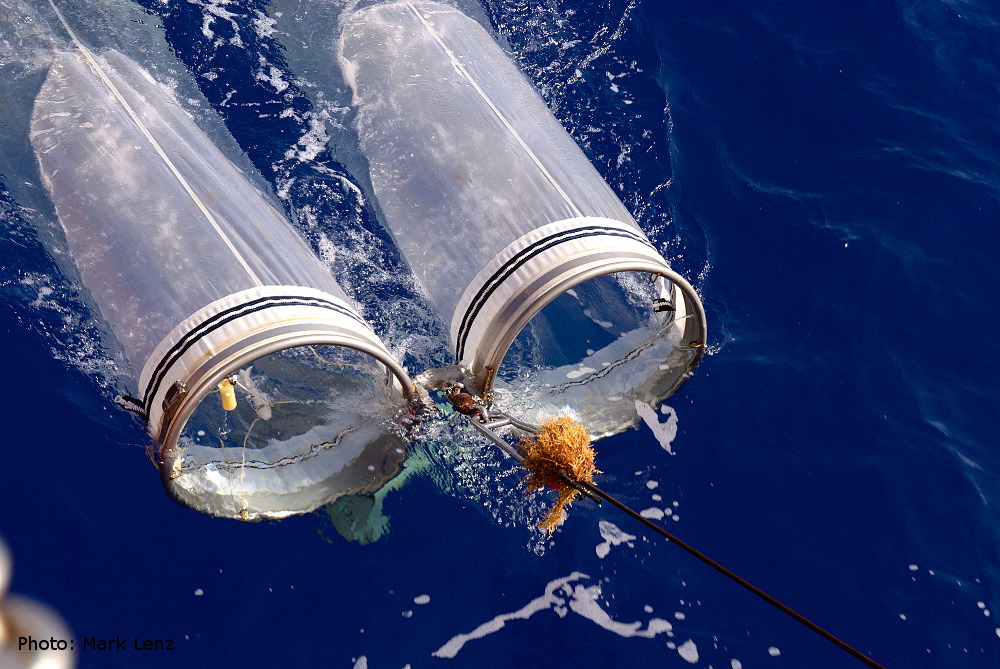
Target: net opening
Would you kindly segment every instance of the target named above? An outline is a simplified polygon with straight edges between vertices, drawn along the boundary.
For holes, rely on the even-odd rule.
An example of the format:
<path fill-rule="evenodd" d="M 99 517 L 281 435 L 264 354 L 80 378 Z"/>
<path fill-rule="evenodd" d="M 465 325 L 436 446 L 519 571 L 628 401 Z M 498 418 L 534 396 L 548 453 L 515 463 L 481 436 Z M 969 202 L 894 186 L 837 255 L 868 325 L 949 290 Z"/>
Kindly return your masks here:
<path fill-rule="evenodd" d="M 219 388 L 211 384 L 180 427 L 170 457 L 163 470 L 169 492 L 182 503 L 216 515 L 249 519 L 287 515 L 292 500 L 295 514 L 325 504 L 343 496 L 373 492 L 399 472 L 408 449 L 404 420 L 408 412 L 406 397 L 390 372 L 381 362 L 363 352 L 343 346 L 313 345 L 284 348 L 263 356 L 224 375 L 223 382 L 232 380 L 237 403 L 233 410 L 225 409 Z"/>
<path fill-rule="evenodd" d="M 416 399 L 414 384 L 374 332 L 347 303 L 333 295 L 302 287 L 270 286 L 241 291 L 220 299 L 195 312 L 160 342 L 140 376 L 151 434 L 159 445 L 160 475 L 169 494 L 179 503 L 210 515 L 247 520 L 284 517 L 313 510 L 342 496 L 372 492 L 398 472 L 407 451 L 407 429 Z"/>
<path fill-rule="evenodd" d="M 565 290 L 540 309 L 515 336 L 497 369 L 494 385 L 497 401 L 535 423 L 554 413 L 573 413 L 597 439 L 628 429 L 637 421 L 635 401 L 657 406 L 683 382 L 700 358 L 700 348 L 690 346 L 691 329 L 697 329 L 696 316 L 675 285 L 659 277 L 652 283 L 647 272 L 618 272 L 592 278 Z"/>

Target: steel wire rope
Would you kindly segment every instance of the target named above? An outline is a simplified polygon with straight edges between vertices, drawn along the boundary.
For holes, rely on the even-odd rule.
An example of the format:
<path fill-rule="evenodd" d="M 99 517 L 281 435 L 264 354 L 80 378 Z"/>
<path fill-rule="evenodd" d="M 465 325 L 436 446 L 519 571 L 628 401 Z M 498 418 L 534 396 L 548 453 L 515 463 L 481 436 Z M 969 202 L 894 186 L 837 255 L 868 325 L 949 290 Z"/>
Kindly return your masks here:
<path fill-rule="evenodd" d="M 589 495 L 596 496 L 606 501 L 714 569 L 832 643 L 874 669 L 886 669 L 885 667 L 818 625 L 744 579 L 650 520 L 632 509 L 611 495 L 592 484 L 584 482 L 574 482 L 578 486 L 585 489 Z"/>
<path fill-rule="evenodd" d="M 564 483 L 600 504 L 603 499 L 704 563 L 846 652 L 873 669 L 887 669 L 880 664 L 791 608 L 685 542 L 593 484 L 574 480 L 563 470 L 560 477 Z M 540 434 L 541 428 L 513 419 L 502 412 L 488 410 L 469 394 L 459 391 L 447 395 L 456 411 L 469 417 L 472 426 L 524 467 L 524 456 L 508 443 L 496 432 L 497 428 L 510 426 L 532 434 Z"/>

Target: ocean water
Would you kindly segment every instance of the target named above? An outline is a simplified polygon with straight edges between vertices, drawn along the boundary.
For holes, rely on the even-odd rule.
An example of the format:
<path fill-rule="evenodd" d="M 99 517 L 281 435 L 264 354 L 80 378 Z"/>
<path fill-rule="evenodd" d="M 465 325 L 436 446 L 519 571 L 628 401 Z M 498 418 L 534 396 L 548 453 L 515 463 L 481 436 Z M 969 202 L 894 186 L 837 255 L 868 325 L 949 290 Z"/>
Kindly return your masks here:
<path fill-rule="evenodd" d="M 995 446 L 1000 351 L 996 343 L 1000 194 L 1000 10 L 989 2 L 895 1 L 829 3 L 618 0 L 487 0 L 465 6 L 484 19 L 673 266 L 697 286 L 708 310 L 711 349 L 693 379 L 636 429 L 597 443 L 600 486 L 887 667 L 1000 667 L 1000 457 Z M 173 639 L 174 651 L 82 651 L 81 667 L 253 666 L 409 667 L 850 667 L 860 663 L 613 509 L 578 501 L 562 529 L 547 541 L 534 529 L 545 500 L 523 497 L 515 467 L 454 429 L 434 428 L 415 448 L 407 474 L 374 502 L 377 519 L 348 542 L 341 509 L 273 523 L 246 524 L 208 518 L 172 503 L 147 459 L 143 429 L 112 403 L 120 361 L 87 306 L 64 256 L 44 252 L 46 204 L 4 173 L 0 195 L 0 368 L 6 371 L 0 463 L 0 531 L 15 557 L 12 590 L 49 603 L 65 617 L 76 638 Z M 322 81 L 323 45 L 344 2 L 153 1 L 96 12 L 82 0 L 65 7 L 84 35 L 105 44 L 134 44 L 209 121 L 217 112 L 237 145 L 389 344 L 411 367 L 447 361 L 441 327 L 381 228 L 351 139 L 349 95 Z M 18 13 L 45 7 L 0 0 L 0 67 L 18 61 L 23 82 L 42 74 L 51 40 Z M 16 123 L 4 122 L 0 142 L 9 151 L 26 144 Z M 4 155 L 5 164 L 30 164 L 30 155 Z M 3 99 L 5 121 L 24 101 Z"/>

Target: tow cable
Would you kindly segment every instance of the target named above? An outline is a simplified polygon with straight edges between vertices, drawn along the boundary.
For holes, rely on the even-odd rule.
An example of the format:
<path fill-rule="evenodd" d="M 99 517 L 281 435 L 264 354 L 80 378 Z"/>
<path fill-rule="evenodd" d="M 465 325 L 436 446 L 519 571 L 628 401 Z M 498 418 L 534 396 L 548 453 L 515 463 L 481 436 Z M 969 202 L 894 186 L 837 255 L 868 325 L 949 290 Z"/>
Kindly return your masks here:
<path fill-rule="evenodd" d="M 579 493 L 599 504 L 606 501 L 679 547 L 870 667 L 881 669 L 885 667 L 755 586 L 596 486 L 592 475 L 600 472 L 593 467 L 594 453 L 589 437 L 584 440 L 578 435 L 586 435 L 582 426 L 566 417 L 549 420 L 538 426 L 515 419 L 500 411 L 488 408 L 470 394 L 455 386 L 446 395 L 457 412 L 468 417 L 472 426 L 527 470 L 527 493 L 548 486 L 559 493 L 556 504 L 539 526 L 545 534 L 551 534 L 565 518 L 565 509 Z M 507 442 L 497 431 L 503 428 L 513 428 L 528 435 L 513 445 Z"/>

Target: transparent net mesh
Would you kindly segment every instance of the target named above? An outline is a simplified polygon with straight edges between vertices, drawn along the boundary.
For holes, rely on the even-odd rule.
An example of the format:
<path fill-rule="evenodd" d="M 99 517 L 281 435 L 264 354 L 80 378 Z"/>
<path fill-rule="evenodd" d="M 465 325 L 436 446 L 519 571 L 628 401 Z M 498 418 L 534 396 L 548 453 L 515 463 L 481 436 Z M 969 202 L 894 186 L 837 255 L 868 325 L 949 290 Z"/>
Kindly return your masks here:
<path fill-rule="evenodd" d="M 675 357 L 688 355 L 677 349 L 681 336 L 683 315 L 674 310 L 654 311 L 654 301 L 666 291 L 662 280 L 651 284 L 646 273 L 624 272 L 591 279 L 563 293 L 544 308 L 523 328 L 508 350 L 498 371 L 496 386 L 499 401 L 506 408 L 515 406 L 519 416 L 536 421 L 557 412 L 572 412 L 597 439 L 619 432 L 636 423 L 635 401 L 656 405 L 666 397 L 689 366 Z"/>
<path fill-rule="evenodd" d="M 397 419 L 405 410 L 406 402 L 382 365 L 364 353 L 341 346 L 308 346 L 286 349 L 260 358 L 234 372 L 236 409 L 225 410 L 221 390 L 214 390 L 201 401 L 182 429 L 169 479 L 172 492 L 183 500 L 195 500 L 198 507 L 217 515 L 250 518 L 258 515 L 279 516 L 287 509 L 301 512 L 349 494 L 373 492 L 399 471 L 406 453 L 406 439 Z"/>
<path fill-rule="evenodd" d="M 368 163 L 370 180 L 384 220 L 419 282 L 450 327 L 458 362 L 471 370 L 477 392 L 489 394 L 495 370 L 497 401 L 504 409 L 535 422 L 555 412 L 571 411 L 598 437 L 613 434 L 638 421 L 635 402 L 657 405 L 675 389 L 697 360 L 690 346 L 678 346 L 685 329 L 674 322 L 679 312 L 654 312 L 658 289 L 649 283 L 648 275 L 670 269 L 619 199 L 527 81 L 483 26 L 446 3 L 421 0 L 391 0 L 343 14 L 338 59 L 352 93 L 359 146 Z M 564 285 L 576 287 L 558 296 Z"/>
<path fill-rule="evenodd" d="M 387 225 L 417 278 L 446 321 L 452 318 L 466 281 L 512 241 L 545 223 L 581 216 L 595 216 L 624 222 L 639 232 L 631 216 L 524 77 L 481 25 L 445 4 L 415 1 L 386 3 L 345 15 L 340 43 L 341 65 L 354 94 L 355 120 L 361 151 L 368 160 L 372 185 Z"/>
<path fill-rule="evenodd" d="M 41 174 L 61 222 L 69 250 L 84 282 L 134 368 L 140 370 L 156 345 L 179 322 L 216 298 L 258 285 L 308 286 L 344 298 L 344 292 L 274 205 L 272 197 L 256 188 L 242 171 L 206 135 L 168 89 L 128 58 L 111 50 L 98 55 L 75 51 L 57 54 L 34 106 L 31 136 Z"/>

